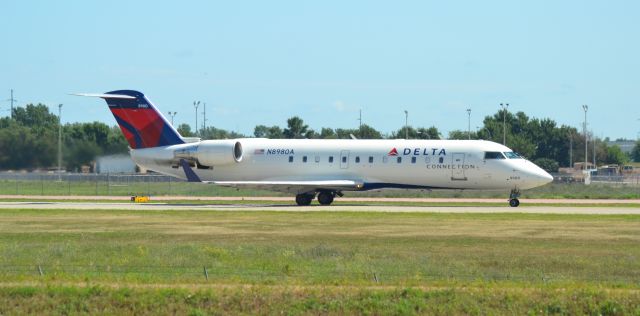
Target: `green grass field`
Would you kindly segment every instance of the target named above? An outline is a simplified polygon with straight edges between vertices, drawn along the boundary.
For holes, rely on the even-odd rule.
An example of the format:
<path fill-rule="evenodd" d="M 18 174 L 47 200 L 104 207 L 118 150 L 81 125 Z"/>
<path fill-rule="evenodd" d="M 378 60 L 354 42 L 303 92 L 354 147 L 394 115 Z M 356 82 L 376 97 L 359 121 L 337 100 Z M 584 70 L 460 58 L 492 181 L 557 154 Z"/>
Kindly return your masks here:
<path fill-rule="evenodd" d="M 41 210 L 16 209 L 0 211 L 0 314 L 49 313 L 174 313 L 185 314 L 236 313 L 387 314 L 487 314 L 498 313 L 521 314 L 640 314 L 640 216 L 622 215 L 453 214 L 332 212 L 273 212 Z"/>
<path fill-rule="evenodd" d="M 127 177 L 123 177 L 119 180 L 103 181 L 66 181 L 58 182 L 53 178 L 49 177 L 44 180 L 25 181 L 21 180 L 0 180 L 0 195 L 94 195 L 117 196 L 143 195 L 162 196 L 290 196 L 282 193 L 268 191 L 244 189 L 240 190 L 198 183 L 179 182 L 155 182 L 153 177 L 140 179 L 149 179 L 148 182 L 126 181 Z M 523 191 L 522 198 L 558 198 L 581 199 L 587 198 L 596 199 L 640 199 L 640 185 L 626 184 L 594 184 L 590 185 L 576 184 L 549 184 L 532 190 Z M 384 190 L 373 192 L 345 192 L 347 196 L 372 197 L 431 197 L 438 198 L 442 197 L 491 198 L 508 198 L 508 191 L 461 191 L 457 190 L 447 191 L 393 190 Z"/>

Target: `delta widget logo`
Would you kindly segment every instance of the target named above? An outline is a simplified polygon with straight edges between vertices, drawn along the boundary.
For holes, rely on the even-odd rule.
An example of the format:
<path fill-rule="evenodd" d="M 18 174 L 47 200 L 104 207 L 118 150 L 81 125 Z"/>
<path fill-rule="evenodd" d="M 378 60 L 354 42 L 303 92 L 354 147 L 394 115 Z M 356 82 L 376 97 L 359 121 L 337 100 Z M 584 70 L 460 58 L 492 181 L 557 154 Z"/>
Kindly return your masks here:
<path fill-rule="evenodd" d="M 398 152 L 396 148 L 394 147 L 388 154 L 388 156 L 398 156 Z"/>

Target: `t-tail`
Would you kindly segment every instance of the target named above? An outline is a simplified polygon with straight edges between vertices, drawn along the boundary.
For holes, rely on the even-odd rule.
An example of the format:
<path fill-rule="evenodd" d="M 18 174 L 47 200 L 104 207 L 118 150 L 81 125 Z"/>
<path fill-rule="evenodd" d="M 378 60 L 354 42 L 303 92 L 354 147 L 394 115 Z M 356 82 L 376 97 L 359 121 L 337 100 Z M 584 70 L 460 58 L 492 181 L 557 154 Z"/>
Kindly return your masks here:
<path fill-rule="evenodd" d="M 121 130 L 132 149 L 136 149 L 165 146 L 185 143 L 179 134 L 156 107 L 140 92 L 132 90 L 118 90 L 100 94 L 75 94 L 82 96 L 88 96 L 99 97 L 105 99 Z"/>

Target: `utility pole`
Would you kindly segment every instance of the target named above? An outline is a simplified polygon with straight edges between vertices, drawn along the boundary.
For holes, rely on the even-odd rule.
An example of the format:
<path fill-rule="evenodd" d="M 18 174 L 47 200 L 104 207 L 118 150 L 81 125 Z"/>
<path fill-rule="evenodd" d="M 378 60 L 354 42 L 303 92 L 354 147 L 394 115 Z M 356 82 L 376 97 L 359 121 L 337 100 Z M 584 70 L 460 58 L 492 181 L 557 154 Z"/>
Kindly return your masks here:
<path fill-rule="evenodd" d="M 471 109 L 469 108 L 466 110 L 468 114 L 468 139 L 471 140 L 470 127 L 470 121 Z"/>
<path fill-rule="evenodd" d="M 62 132 L 61 111 L 63 104 L 59 104 L 58 106 L 59 110 L 59 127 L 58 148 L 58 181 L 61 181 L 61 177 L 62 151 L 61 142 L 62 138 L 61 136 Z"/>
<path fill-rule="evenodd" d="M 588 156 L 588 147 L 587 128 L 587 117 L 588 105 L 582 105 L 582 107 L 584 111 L 584 123 L 583 127 L 585 146 L 585 150 L 584 165 L 583 169 L 586 171 L 588 159 L 587 154 Z"/>
<path fill-rule="evenodd" d="M 405 116 L 405 139 L 408 139 L 408 111 L 406 110 L 404 110 Z"/>
<path fill-rule="evenodd" d="M 9 101 L 10 101 L 11 106 L 10 111 L 10 118 L 13 118 L 14 104 L 14 102 L 18 102 L 16 101 L 18 100 L 14 99 L 14 93 L 13 95 L 14 90 L 12 88 L 10 91 L 10 99 L 6 100 Z"/>
<path fill-rule="evenodd" d="M 195 126 L 195 130 L 194 132 L 197 136 L 198 124 L 198 108 L 200 104 L 200 101 L 194 101 L 193 104 L 195 108 L 195 119 L 196 117 Z"/>
<path fill-rule="evenodd" d="M 174 116 L 178 113 L 174 111 L 174 112 L 169 111 L 168 113 L 171 117 L 171 125 L 174 126 Z"/>
<path fill-rule="evenodd" d="M 506 116 L 508 109 L 509 105 L 508 103 L 502 104 L 504 103 L 500 103 L 501 108 L 502 106 L 503 112 L 503 145 L 507 146 L 506 145 Z"/>

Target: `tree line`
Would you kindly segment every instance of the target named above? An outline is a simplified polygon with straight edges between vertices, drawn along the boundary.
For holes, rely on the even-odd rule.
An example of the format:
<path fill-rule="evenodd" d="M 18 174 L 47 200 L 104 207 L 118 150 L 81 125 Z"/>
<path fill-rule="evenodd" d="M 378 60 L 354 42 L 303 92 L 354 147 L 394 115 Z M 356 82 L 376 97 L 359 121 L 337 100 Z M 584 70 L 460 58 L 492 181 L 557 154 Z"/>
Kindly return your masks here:
<path fill-rule="evenodd" d="M 558 126 L 556 122 L 550 119 L 529 118 L 524 112 L 512 113 L 501 109 L 495 115 L 484 117 L 483 126 L 471 131 L 455 130 L 448 133 L 446 139 L 482 139 L 502 143 L 503 139 L 503 120 L 506 127 L 506 140 L 507 146 L 550 171 L 557 171 L 558 167 L 567 167 L 572 162 L 584 162 L 584 151 L 585 137 L 576 128 L 564 125 Z M 0 118 L 0 170 L 8 170 L 42 168 L 51 168 L 57 166 L 57 154 L 59 121 L 57 116 L 49 112 L 48 108 L 42 104 L 29 104 L 24 107 L 14 108 L 12 118 L 8 117 Z M 63 167 L 67 170 L 78 170 L 81 166 L 90 164 L 100 155 L 123 153 L 128 152 L 128 145 L 118 126 L 109 126 L 100 122 L 89 123 L 67 123 L 62 126 Z M 287 120 L 286 127 L 259 125 L 255 126 L 252 137 L 268 138 L 347 139 L 353 136 L 360 139 L 396 139 L 408 137 L 410 139 L 445 139 L 437 127 L 402 127 L 386 135 L 367 124 L 351 129 L 323 127 L 317 130 L 310 128 L 300 117 L 294 116 Z M 623 164 L 631 160 L 640 161 L 640 140 L 636 145 L 631 156 L 625 155 L 618 146 L 609 146 L 606 139 L 596 139 L 595 143 L 597 164 Z M 188 124 L 180 124 L 176 130 L 184 137 L 200 137 L 204 139 L 224 139 L 248 137 L 239 133 L 210 126 L 194 132 Z M 593 140 L 589 137 L 589 161 L 593 160 Z"/>

